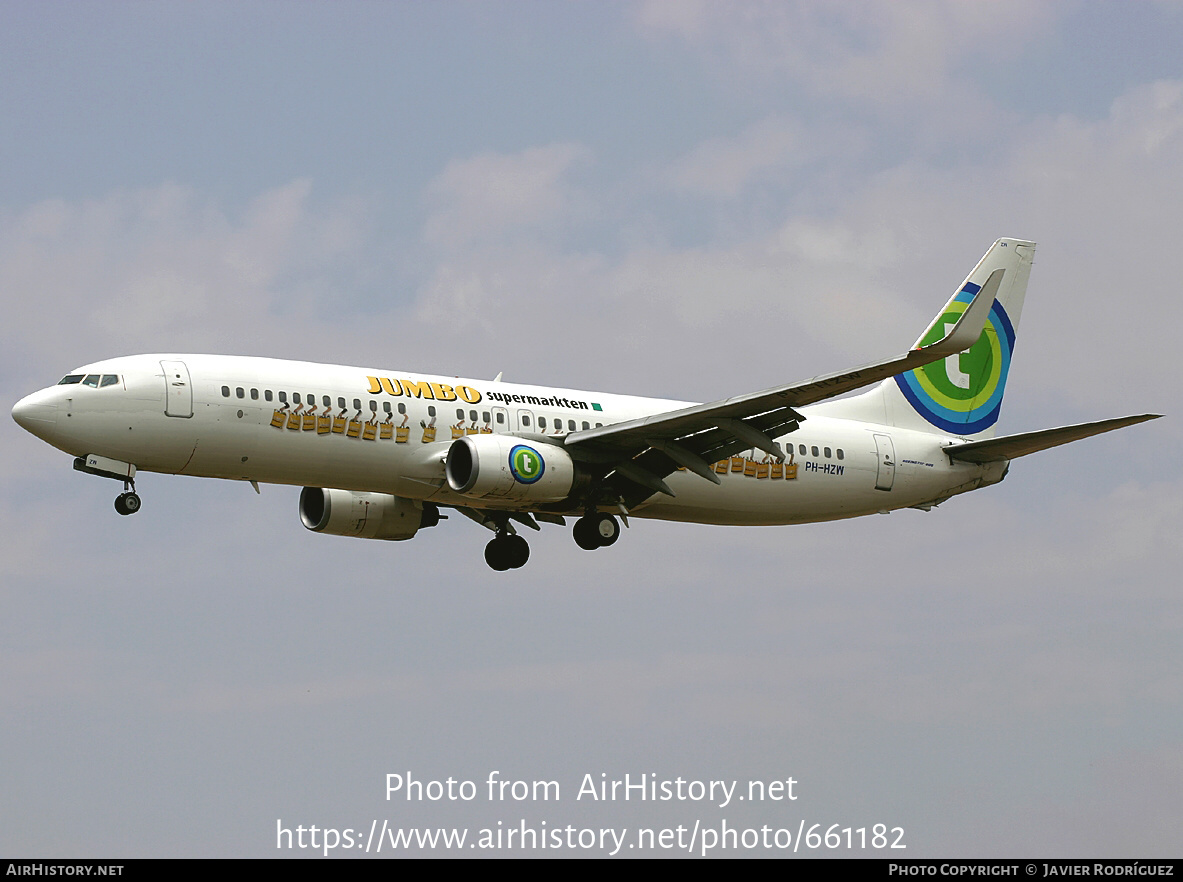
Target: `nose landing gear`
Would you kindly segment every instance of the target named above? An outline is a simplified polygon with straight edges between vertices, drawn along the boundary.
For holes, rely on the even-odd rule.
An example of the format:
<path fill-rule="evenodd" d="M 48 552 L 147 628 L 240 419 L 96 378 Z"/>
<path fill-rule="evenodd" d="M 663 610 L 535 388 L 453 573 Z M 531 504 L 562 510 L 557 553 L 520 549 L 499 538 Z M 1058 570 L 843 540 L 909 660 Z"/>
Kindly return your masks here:
<path fill-rule="evenodd" d="M 141 499 L 135 491 L 134 477 L 136 470 L 134 465 L 93 454 L 75 457 L 73 466 L 75 470 L 101 477 L 117 480 L 123 483 L 124 492 L 117 497 L 114 503 L 115 510 L 121 515 L 132 515 L 141 509 Z"/>

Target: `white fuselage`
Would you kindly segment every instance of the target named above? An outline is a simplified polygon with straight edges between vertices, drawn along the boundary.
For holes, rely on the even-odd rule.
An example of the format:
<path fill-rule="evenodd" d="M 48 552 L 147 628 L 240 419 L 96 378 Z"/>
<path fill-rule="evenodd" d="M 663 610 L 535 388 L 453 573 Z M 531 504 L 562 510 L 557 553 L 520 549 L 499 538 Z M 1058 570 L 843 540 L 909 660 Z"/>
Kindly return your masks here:
<path fill-rule="evenodd" d="M 684 408 L 684 402 L 364 368 L 237 356 L 157 354 L 116 358 L 78 368 L 74 375 L 118 377 L 104 386 L 72 384 L 52 386 L 27 396 L 13 409 L 19 423 L 48 442 L 75 456 L 97 455 L 128 463 L 143 471 L 380 493 L 470 508 L 530 509 L 538 506 L 473 499 L 453 492 L 444 480 L 443 461 L 453 440 L 460 435 L 503 432 L 558 444 L 570 432 Z M 787 524 L 836 519 L 935 502 L 1001 478 L 1001 466 L 952 462 L 941 450 L 956 438 L 836 417 L 843 401 L 803 408 L 800 429 L 779 439 L 792 461 L 779 470 L 761 450 L 735 456 L 717 485 L 684 470 L 666 478 L 674 497 L 656 494 L 630 512 L 638 516 L 715 524 Z"/>

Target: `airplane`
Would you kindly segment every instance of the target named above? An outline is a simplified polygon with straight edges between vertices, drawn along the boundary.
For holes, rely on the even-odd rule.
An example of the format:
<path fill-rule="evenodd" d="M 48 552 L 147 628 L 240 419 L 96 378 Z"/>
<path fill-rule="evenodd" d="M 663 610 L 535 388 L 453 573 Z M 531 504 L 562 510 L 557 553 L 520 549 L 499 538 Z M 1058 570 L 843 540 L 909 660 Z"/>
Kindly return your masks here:
<path fill-rule="evenodd" d="M 519 529 L 574 520 L 573 539 L 587 551 L 615 544 L 629 517 L 728 525 L 783 525 L 834 520 L 907 508 L 927 511 L 954 496 L 1001 482 L 1017 457 L 1159 417 L 1144 414 L 999 437 L 995 434 L 1035 248 L 1031 241 L 1003 238 L 994 243 L 907 353 L 858 368 L 705 404 L 511 383 L 442 377 L 398 371 L 243 356 L 152 354 L 113 358 L 76 368 L 54 385 L 26 396 L 11 409 L 17 424 L 75 458 L 74 469 L 124 483 L 114 507 L 123 516 L 141 510 L 134 477 L 141 471 L 235 480 L 300 486 L 299 516 L 314 533 L 405 541 L 446 518 L 441 509 L 455 510 L 493 531 L 484 559 L 497 572 L 522 567 L 531 553 Z"/>

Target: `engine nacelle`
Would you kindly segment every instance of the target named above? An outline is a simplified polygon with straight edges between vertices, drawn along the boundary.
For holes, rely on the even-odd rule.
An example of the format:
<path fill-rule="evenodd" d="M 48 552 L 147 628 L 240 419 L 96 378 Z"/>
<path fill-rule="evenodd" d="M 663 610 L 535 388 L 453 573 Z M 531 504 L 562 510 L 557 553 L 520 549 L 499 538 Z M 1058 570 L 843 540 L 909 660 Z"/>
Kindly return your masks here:
<path fill-rule="evenodd" d="M 565 450 L 555 445 L 531 442 L 509 435 L 479 434 L 460 438 L 451 445 L 446 459 L 445 468 L 448 485 L 453 491 L 472 498 L 540 502 L 558 502 L 570 496 L 577 474 L 576 465 Z"/>
<path fill-rule="evenodd" d="M 412 538 L 420 528 L 434 526 L 439 520 L 439 510 L 434 504 L 380 493 L 304 487 L 300 496 L 299 509 L 302 522 L 307 529 L 328 534 L 374 539 L 401 540 Z"/>

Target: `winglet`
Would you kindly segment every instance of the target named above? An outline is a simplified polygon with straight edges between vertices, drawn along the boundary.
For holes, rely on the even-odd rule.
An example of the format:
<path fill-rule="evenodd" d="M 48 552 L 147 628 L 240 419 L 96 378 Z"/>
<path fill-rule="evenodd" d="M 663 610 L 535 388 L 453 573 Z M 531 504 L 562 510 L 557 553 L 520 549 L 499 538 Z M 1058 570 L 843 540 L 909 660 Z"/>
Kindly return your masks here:
<path fill-rule="evenodd" d="M 953 327 L 945 337 L 929 345 L 917 347 L 916 351 L 920 351 L 933 356 L 933 360 L 962 352 L 973 346 L 981 336 L 1006 270 L 1000 268 L 993 271 L 978 291 Z"/>

